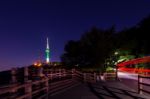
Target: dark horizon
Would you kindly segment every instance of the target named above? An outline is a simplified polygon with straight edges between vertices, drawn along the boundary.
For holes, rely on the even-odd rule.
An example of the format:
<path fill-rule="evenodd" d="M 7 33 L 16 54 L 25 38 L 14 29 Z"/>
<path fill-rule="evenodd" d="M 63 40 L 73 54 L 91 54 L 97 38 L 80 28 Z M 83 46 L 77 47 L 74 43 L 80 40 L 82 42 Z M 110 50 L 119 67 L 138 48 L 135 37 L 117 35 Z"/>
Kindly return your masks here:
<path fill-rule="evenodd" d="M 96 26 L 99 28 L 105 29 L 110 27 L 115 24 L 117 31 L 134 26 L 135 25 L 150 14 L 150 0 L 126 0 L 122 1 L 118 0 L 109 1 L 103 0 L 104 1 L 94 0 L 71 0 L 73 1 L 67 0 L 57 0 L 53 1 L 49 0 L 28 0 L 24 1 L 16 0 L 5 0 L 0 2 L 0 9 L 1 13 L 0 20 L 1 18 L 0 29 L 0 46 L 1 44 L 0 53 L 0 71 L 12 68 L 13 67 L 24 66 L 29 65 L 36 61 L 36 60 L 40 59 L 44 61 L 45 57 L 46 37 L 49 37 L 50 41 L 50 45 L 51 51 L 52 61 L 60 61 L 59 57 L 63 52 L 64 46 L 68 40 L 78 40 L 84 32 L 88 31 L 92 26 Z"/>

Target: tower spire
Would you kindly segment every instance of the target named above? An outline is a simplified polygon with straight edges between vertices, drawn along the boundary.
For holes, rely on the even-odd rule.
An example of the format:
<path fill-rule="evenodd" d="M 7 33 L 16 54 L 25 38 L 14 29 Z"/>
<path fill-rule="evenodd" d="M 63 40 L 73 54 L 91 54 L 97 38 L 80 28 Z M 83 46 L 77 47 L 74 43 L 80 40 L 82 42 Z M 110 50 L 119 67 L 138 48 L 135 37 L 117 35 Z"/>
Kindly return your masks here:
<path fill-rule="evenodd" d="M 47 49 L 49 49 L 49 40 L 47 36 Z"/>
<path fill-rule="evenodd" d="M 47 36 L 47 40 L 46 49 L 46 63 L 50 63 L 50 54 L 49 56 L 50 52 L 49 45 L 49 40 Z"/>

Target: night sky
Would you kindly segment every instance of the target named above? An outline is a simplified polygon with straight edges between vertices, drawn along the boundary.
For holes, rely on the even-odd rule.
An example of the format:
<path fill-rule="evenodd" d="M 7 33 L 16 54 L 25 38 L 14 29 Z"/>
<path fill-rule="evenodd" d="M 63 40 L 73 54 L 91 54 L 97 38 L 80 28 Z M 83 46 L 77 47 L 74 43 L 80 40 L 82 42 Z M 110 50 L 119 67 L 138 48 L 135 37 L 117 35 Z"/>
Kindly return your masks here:
<path fill-rule="evenodd" d="M 150 0 L 0 0 L 0 71 L 12 68 L 13 67 L 19 67 L 29 65 L 35 61 L 39 59 L 44 60 L 45 51 L 46 43 L 46 37 L 49 37 L 50 41 L 50 45 L 51 51 L 52 61 L 60 61 L 60 56 L 64 50 L 64 46 L 68 40 L 78 40 L 84 32 L 88 31 L 92 26 L 96 26 L 99 28 L 108 28 L 112 26 L 112 25 L 116 25 L 117 30 L 121 30 L 127 27 L 130 27 L 135 25 L 142 19 L 150 14 Z"/>

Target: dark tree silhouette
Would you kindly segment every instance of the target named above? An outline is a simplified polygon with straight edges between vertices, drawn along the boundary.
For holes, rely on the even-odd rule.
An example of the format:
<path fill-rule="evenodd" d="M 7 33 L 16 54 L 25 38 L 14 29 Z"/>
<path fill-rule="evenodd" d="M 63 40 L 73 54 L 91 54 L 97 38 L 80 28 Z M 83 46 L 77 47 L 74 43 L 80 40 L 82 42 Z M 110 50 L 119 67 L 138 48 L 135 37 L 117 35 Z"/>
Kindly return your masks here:
<path fill-rule="evenodd" d="M 69 43 L 66 44 L 64 51 L 65 49 L 65 52 L 61 57 L 62 62 L 66 65 L 70 67 L 67 68 L 71 67 L 70 68 L 73 66 L 77 65 L 80 61 L 81 54 L 80 47 L 80 42 L 79 41 L 75 41 L 71 40 L 67 42 Z"/>
<path fill-rule="evenodd" d="M 149 16 L 145 18 L 136 25 L 130 28 L 128 28 L 117 33 L 115 33 L 115 28 L 113 27 L 109 29 L 103 30 L 104 29 L 93 28 L 89 31 L 84 34 L 79 41 L 69 41 L 65 47 L 65 52 L 62 56 L 61 58 L 63 63 L 64 63 L 71 66 L 88 67 L 99 67 L 103 70 L 105 68 L 104 66 L 105 60 L 106 60 L 112 56 L 113 56 L 114 52 L 119 49 L 123 51 L 127 51 L 131 52 L 130 55 L 134 55 L 136 57 L 135 58 L 147 55 L 150 55 L 150 41 L 149 37 L 150 29 L 150 16 Z"/>
<path fill-rule="evenodd" d="M 64 53 L 61 58 L 63 60 L 61 61 L 68 65 L 74 66 L 77 65 L 81 67 L 99 67 L 103 68 L 103 64 L 106 58 L 107 57 L 111 54 L 115 47 L 114 44 L 114 35 L 115 37 L 114 31 L 115 33 L 114 28 L 112 28 L 105 30 L 94 28 L 92 28 L 91 31 L 87 32 L 83 35 L 79 41 L 69 41 L 65 47 L 65 53 Z"/>
<path fill-rule="evenodd" d="M 141 54 L 145 55 L 149 55 L 150 53 L 150 48 L 149 44 L 150 40 L 149 38 L 150 28 L 150 16 L 146 18 L 145 18 L 135 26 L 131 28 L 124 30 L 119 33 L 118 34 L 118 38 L 117 36 L 119 44 L 118 48 L 121 48 L 127 50 L 131 50 L 133 55 L 137 56 L 135 57 L 140 57 Z"/>

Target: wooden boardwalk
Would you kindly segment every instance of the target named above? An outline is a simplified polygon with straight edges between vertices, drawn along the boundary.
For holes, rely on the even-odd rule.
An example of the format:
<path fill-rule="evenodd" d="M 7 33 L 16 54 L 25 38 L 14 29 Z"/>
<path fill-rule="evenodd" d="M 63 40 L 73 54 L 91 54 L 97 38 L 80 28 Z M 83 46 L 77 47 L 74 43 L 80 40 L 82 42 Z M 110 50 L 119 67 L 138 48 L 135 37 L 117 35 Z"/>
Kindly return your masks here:
<path fill-rule="evenodd" d="M 49 97 L 48 99 L 150 99 L 150 97 L 140 94 L 139 94 L 134 90 L 125 85 L 118 81 L 109 81 L 105 82 L 91 83 L 87 83 L 81 84 L 73 88 L 61 93 L 54 96 Z"/>
<path fill-rule="evenodd" d="M 150 99 L 150 97 L 148 97 L 142 94 L 138 94 L 136 90 L 130 89 L 132 88 L 131 85 L 139 86 L 136 84 L 132 82 L 128 81 L 129 82 L 127 86 L 122 82 L 118 81 L 115 81 L 115 73 L 104 73 L 104 75 L 103 76 L 98 73 L 94 72 L 87 73 L 79 71 L 74 69 L 70 70 L 60 69 L 53 70 L 49 69 L 49 70 L 45 76 L 42 71 L 41 73 L 42 68 L 38 68 L 40 72 L 37 73 L 37 76 L 33 76 L 33 79 L 29 79 L 29 78 L 32 73 L 29 72 L 27 66 L 24 70 L 24 78 L 23 76 L 24 81 L 23 83 L 19 82 L 18 81 L 16 76 L 15 69 L 12 69 L 12 77 L 11 82 L 8 86 L 4 86 L 0 88 L 0 99 Z M 128 88 L 129 84 L 131 88 Z M 139 79 L 138 82 L 140 81 Z"/>

